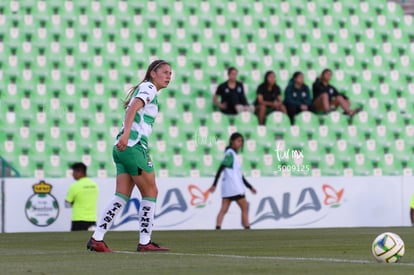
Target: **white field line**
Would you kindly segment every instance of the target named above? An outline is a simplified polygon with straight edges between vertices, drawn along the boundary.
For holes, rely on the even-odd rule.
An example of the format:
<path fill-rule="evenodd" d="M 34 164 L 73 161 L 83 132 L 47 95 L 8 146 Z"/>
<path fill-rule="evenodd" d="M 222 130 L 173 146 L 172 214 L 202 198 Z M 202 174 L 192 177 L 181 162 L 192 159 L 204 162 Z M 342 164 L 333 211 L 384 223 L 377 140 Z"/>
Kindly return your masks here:
<path fill-rule="evenodd" d="M 343 259 L 337 258 L 310 257 L 296 257 L 274 256 L 248 256 L 242 255 L 220 254 L 205 254 L 185 253 L 163 252 L 154 252 L 140 253 L 129 251 L 114 251 L 115 253 L 128 254 L 146 254 L 169 255 L 176 256 L 199 257 L 213 257 L 235 259 L 260 260 L 288 261 L 296 261 L 315 262 L 338 263 L 363 264 L 376 264 L 376 261 L 362 260 Z M 414 266 L 414 263 L 399 263 L 395 265 L 402 266 L 400 265 L 407 266 Z"/>

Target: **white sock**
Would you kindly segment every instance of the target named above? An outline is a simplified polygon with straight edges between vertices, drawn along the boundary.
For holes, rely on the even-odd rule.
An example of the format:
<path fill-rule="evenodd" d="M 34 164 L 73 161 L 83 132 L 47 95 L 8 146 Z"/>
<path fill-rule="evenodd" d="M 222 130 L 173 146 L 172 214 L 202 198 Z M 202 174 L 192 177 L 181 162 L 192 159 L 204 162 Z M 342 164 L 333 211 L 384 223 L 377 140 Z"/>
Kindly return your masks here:
<path fill-rule="evenodd" d="M 142 199 L 139 212 L 139 218 L 140 230 L 139 243 L 144 245 L 149 243 L 151 239 L 151 236 L 154 219 L 156 198 L 146 197 Z"/>
<path fill-rule="evenodd" d="M 98 241 L 102 241 L 106 232 L 110 229 L 116 217 L 129 199 L 127 196 L 117 192 L 110 202 L 106 207 L 102 213 L 96 224 L 96 228 L 92 237 L 94 239 Z"/>

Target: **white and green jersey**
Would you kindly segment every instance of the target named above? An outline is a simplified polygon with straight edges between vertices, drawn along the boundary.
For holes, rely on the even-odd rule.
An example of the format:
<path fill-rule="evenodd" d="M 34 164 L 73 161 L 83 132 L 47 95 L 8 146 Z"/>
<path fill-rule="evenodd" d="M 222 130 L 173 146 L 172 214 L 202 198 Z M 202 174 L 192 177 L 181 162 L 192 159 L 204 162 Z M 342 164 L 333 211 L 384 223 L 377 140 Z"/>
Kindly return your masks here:
<path fill-rule="evenodd" d="M 238 159 L 236 152 L 232 148 L 228 148 L 225 153 L 225 157 L 221 164 L 225 166 L 224 173 L 222 179 L 221 188 L 222 198 L 230 197 L 240 195 L 245 195 L 245 189 L 243 181 L 243 176 L 241 170 L 241 165 Z"/>
<path fill-rule="evenodd" d="M 140 84 L 133 94 L 127 108 L 128 109 L 135 100 L 142 100 L 145 104 L 135 115 L 135 117 L 131 127 L 130 134 L 128 142 L 128 146 L 133 147 L 138 141 L 142 141 L 143 146 L 147 147 L 148 139 L 152 131 L 152 126 L 155 120 L 158 110 L 157 94 L 157 90 L 154 84 L 148 81 Z M 117 144 L 119 138 L 124 130 L 124 122 L 123 124 L 121 130 L 117 137 L 115 144 Z"/>

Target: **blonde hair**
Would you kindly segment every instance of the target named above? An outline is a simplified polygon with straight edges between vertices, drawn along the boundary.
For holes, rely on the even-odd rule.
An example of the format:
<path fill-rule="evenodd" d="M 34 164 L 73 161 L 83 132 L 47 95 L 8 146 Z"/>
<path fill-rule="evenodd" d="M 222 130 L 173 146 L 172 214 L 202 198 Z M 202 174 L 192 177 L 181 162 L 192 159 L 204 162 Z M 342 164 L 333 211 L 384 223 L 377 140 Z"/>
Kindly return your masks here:
<path fill-rule="evenodd" d="M 124 101 L 123 102 L 123 107 L 126 109 L 128 106 L 130 102 L 133 95 L 133 94 L 140 84 L 147 81 L 151 81 L 151 72 L 156 70 L 163 65 L 169 65 L 171 64 L 164 60 L 155 60 L 148 66 L 144 79 L 139 83 L 128 90 L 128 93 Z"/>

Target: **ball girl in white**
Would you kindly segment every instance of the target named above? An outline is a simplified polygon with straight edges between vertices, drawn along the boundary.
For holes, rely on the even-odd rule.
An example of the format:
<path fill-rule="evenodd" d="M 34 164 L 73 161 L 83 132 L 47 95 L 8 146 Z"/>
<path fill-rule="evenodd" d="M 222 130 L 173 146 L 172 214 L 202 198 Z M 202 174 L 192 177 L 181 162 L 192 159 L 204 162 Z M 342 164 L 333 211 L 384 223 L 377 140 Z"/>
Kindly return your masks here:
<path fill-rule="evenodd" d="M 221 229 L 221 225 L 225 215 L 229 208 L 232 201 L 235 201 L 239 206 L 242 212 L 241 215 L 242 223 L 245 229 L 250 229 L 250 226 L 248 216 L 248 203 L 245 197 L 245 186 L 250 189 L 253 194 L 256 194 L 256 189 L 250 184 L 248 182 L 242 174 L 240 162 L 237 157 L 237 153 L 243 146 L 243 136 L 239 133 L 236 132 L 231 135 L 228 147 L 226 149 L 224 158 L 216 174 L 214 182 L 210 189 L 211 194 L 215 191 L 218 180 L 222 172 L 224 172 L 221 183 L 222 203 L 221 208 L 218 214 L 216 224 L 216 229 Z"/>

